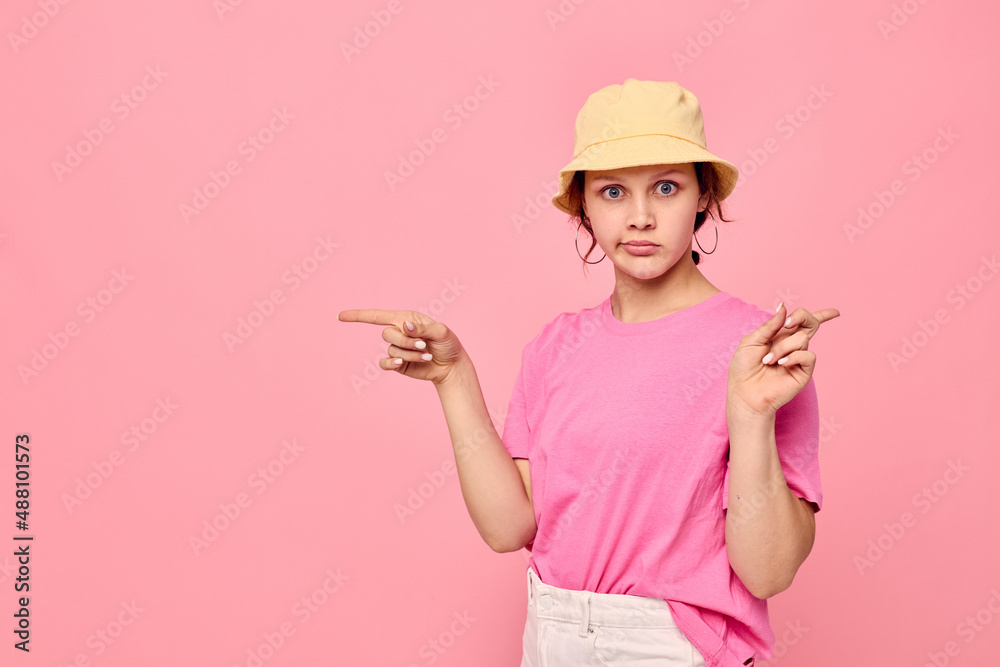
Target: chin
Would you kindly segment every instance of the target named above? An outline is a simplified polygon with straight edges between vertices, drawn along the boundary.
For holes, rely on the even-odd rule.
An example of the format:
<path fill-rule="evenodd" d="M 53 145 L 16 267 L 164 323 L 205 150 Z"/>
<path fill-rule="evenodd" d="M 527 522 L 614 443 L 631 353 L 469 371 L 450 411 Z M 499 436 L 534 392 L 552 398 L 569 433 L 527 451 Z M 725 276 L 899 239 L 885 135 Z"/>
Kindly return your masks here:
<path fill-rule="evenodd" d="M 628 267 L 628 265 L 619 267 L 621 271 L 635 278 L 646 280 L 657 278 L 668 272 L 673 267 L 660 263 L 653 264 L 651 263 L 643 267 L 633 265 Z"/>

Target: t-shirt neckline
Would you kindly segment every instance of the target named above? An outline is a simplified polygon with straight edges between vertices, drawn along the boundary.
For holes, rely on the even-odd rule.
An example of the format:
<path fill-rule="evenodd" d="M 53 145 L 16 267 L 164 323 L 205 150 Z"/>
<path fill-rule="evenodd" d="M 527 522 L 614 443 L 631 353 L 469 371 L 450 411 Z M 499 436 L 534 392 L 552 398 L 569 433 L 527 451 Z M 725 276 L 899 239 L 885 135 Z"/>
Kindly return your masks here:
<path fill-rule="evenodd" d="M 618 320 L 613 313 L 610 294 L 601 304 L 601 321 L 606 330 L 617 335 L 634 335 L 661 331 L 686 320 L 733 296 L 727 292 L 723 290 L 695 304 L 657 319 L 644 322 L 629 323 Z"/>

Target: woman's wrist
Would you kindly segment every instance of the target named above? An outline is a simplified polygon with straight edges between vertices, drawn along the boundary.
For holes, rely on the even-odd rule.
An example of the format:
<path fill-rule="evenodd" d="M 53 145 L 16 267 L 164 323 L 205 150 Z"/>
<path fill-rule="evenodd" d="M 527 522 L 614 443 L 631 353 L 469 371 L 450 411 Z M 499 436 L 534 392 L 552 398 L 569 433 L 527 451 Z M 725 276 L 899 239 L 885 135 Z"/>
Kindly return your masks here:
<path fill-rule="evenodd" d="M 763 413 L 751 408 L 740 398 L 732 394 L 727 394 L 726 405 L 726 410 L 727 422 L 731 427 L 736 424 L 744 424 L 748 426 L 758 426 L 765 427 L 773 424 L 775 419 L 775 412 L 769 410 Z"/>
<path fill-rule="evenodd" d="M 452 365 L 448 372 L 442 380 L 434 383 L 438 390 L 446 390 L 456 386 L 467 385 L 470 378 L 475 376 L 475 370 L 470 358 L 463 349 L 458 359 Z"/>

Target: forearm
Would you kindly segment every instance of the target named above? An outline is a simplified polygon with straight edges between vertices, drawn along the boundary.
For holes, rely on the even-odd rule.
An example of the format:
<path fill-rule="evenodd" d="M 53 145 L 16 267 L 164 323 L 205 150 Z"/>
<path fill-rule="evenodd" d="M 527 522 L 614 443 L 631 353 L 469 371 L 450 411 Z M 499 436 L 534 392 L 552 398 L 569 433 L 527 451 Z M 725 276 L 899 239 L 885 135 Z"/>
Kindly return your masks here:
<path fill-rule="evenodd" d="M 472 521 L 487 544 L 496 551 L 512 550 L 529 542 L 535 531 L 534 515 L 520 473 L 492 423 L 473 364 L 468 357 L 464 357 L 448 380 L 435 385 L 443 408 L 454 450 L 458 475 L 463 496 Z"/>
<path fill-rule="evenodd" d="M 814 538 L 814 519 L 812 511 L 788 488 L 778 456 L 774 428 L 774 416 L 766 418 L 742 413 L 727 404 L 727 421 L 730 442 L 728 506 L 725 530 L 728 557 L 735 572 L 755 596 L 763 599 L 785 590 L 811 549 Z"/>

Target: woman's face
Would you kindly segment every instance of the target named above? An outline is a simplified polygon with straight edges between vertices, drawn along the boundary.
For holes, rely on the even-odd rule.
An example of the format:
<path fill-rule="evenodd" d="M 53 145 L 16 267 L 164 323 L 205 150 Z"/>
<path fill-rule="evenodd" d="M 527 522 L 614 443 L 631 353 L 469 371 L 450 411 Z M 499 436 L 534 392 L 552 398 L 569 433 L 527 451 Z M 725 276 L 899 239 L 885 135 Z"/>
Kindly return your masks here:
<path fill-rule="evenodd" d="M 584 209 L 590 220 L 596 241 L 619 270 L 639 279 L 649 279 L 659 277 L 675 266 L 686 254 L 689 260 L 696 213 L 707 207 L 708 195 L 700 195 L 694 163 L 640 166 L 603 171 L 585 171 L 584 194 Z M 652 245 L 633 245 L 634 242 L 645 242 Z"/>

